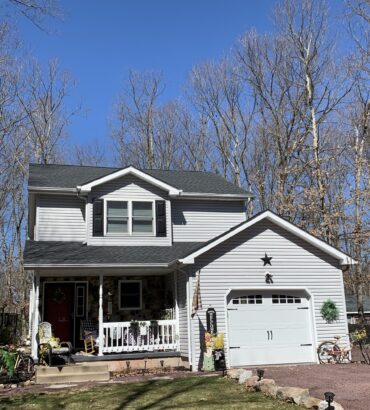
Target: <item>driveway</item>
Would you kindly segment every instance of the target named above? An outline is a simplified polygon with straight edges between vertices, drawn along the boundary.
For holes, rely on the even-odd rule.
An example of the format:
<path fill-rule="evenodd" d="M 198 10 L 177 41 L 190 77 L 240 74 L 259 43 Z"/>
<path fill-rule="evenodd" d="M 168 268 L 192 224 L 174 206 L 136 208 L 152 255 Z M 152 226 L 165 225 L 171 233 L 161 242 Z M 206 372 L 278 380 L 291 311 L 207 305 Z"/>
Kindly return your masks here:
<path fill-rule="evenodd" d="M 332 391 L 335 395 L 335 399 L 347 410 L 365 410 L 370 409 L 370 366 L 364 364 L 354 363 L 349 364 L 303 365 L 290 366 L 270 367 L 265 368 L 265 378 L 271 378 L 275 380 L 278 385 L 300 387 L 309 389 L 311 395 L 318 398 L 324 398 L 324 391 Z"/>

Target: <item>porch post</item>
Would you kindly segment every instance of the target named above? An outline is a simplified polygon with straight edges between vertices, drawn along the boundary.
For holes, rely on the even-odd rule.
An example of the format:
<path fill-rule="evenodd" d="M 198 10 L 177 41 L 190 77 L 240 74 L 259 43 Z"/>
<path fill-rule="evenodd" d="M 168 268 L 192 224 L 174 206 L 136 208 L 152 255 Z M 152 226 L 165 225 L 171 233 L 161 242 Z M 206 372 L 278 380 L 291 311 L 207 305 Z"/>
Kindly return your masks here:
<path fill-rule="evenodd" d="M 174 284 L 174 289 L 175 309 L 175 313 L 176 325 L 175 330 L 176 330 L 175 334 L 176 338 L 176 346 L 177 350 L 180 350 L 180 340 L 179 321 L 179 314 L 178 295 L 178 285 L 177 281 L 178 279 L 177 270 L 174 270 L 173 274 L 174 278 L 173 280 Z"/>
<path fill-rule="evenodd" d="M 40 278 L 39 276 L 36 272 L 34 275 L 33 291 L 32 291 L 34 299 L 33 304 L 33 312 L 32 316 L 33 316 L 32 333 L 31 346 L 32 352 L 32 356 L 36 361 L 38 358 L 38 352 L 36 336 L 38 331 L 39 319 L 39 294 Z"/>
<path fill-rule="evenodd" d="M 103 356 L 103 345 L 104 341 L 103 328 L 103 274 L 100 274 L 99 277 L 99 349 L 98 356 Z"/>

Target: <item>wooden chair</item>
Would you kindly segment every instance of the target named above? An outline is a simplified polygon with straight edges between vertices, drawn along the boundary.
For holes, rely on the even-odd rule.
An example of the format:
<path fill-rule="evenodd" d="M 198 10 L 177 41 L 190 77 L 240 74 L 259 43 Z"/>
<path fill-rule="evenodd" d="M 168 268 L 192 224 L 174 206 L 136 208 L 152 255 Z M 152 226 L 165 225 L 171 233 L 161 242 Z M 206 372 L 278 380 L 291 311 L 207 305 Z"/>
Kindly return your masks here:
<path fill-rule="evenodd" d="M 51 324 L 48 322 L 43 322 L 39 324 L 38 331 L 36 338 L 38 346 L 38 351 L 39 363 L 47 364 L 52 367 L 53 357 L 54 356 L 66 358 L 67 363 L 70 363 L 71 359 L 72 349 L 72 344 L 69 342 L 60 342 L 58 338 L 53 337 Z"/>
<path fill-rule="evenodd" d="M 95 345 L 94 340 L 92 336 L 86 336 L 84 340 L 85 353 L 90 354 L 94 354 L 95 352 Z"/>

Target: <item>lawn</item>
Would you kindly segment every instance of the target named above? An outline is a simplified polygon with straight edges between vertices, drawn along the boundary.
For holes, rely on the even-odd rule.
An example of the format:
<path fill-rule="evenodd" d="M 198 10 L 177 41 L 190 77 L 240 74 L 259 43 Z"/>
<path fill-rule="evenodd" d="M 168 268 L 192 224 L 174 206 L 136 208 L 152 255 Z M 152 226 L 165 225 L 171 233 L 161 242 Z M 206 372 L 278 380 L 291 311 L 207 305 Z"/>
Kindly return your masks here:
<path fill-rule="evenodd" d="M 151 380 L 139 383 L 103 385 L 86 390 L 72 390 L 57 393 L 49 392 L 45 394 L 21 395 L 0 399 L 0 409 L 35 409 L 39 410 L 54 409 L 103 409 L 107 410 L 130 409 L 215 409 L 281 410 L 299 409 L 300 407 L 272 400 L 259 393 L 249 393 L 235 381 L 219 377 L 187 377 L 170 380 Z"/>

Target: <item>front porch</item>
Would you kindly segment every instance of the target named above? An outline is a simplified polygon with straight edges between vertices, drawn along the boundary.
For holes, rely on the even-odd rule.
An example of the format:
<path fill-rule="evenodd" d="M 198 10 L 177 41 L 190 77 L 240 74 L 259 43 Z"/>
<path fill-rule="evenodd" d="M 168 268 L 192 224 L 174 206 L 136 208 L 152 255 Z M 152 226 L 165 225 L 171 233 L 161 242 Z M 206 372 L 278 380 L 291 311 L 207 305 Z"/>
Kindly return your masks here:
<path fill-rule="evenodd" d="M 32 356 L 37 359 L 37 347 L 36 336 L 39 323 L 45 321 L 52 324 L 53 334 L 62 341 L 70 341 L 74 348 L 73 360 L 77 362 L 97 360 L 124 360 L 134 353 L 142 358 L 155 354 L 172 355 L 179 356 L 179 322 L 176 277 L 176 272 L 154 273 L 145 272 L 141 274 L 137 272 L 130 275 L 116 272 L 100 273 L 96 275 L 83 276 L 83 272 L 75 271 L 68 276 L 65 272 L 52 272 L 44 271 L 36 274 L 31 296 L 30 322 L 32 330 Z M 88 321 L 95 341 L 95 353 L 89 356 L 84 352 L 85 326 Z"/>

